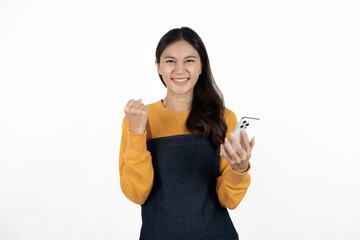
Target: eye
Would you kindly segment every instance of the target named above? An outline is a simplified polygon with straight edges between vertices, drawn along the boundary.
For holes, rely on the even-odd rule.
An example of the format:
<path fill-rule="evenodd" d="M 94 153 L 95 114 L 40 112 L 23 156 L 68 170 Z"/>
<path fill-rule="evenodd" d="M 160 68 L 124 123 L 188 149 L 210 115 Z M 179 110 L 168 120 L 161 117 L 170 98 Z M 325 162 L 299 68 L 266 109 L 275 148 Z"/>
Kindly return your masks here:
<path fill-rule="evenodd" d="M 173 60 L 166 60 L 166 63 L 172 63 L 176 61 Z"/>
<path fill-rule="evenodd" d="M 196 62 L 192 59 L 188 59 L 188 60 L 185 61 L 187 62 Z"/>

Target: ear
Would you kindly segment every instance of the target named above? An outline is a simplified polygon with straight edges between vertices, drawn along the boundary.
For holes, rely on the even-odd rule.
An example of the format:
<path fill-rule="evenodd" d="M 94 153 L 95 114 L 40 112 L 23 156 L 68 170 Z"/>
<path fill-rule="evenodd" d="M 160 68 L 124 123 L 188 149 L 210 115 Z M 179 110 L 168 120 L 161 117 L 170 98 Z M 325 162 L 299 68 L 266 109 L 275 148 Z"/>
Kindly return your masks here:
<path fill-rule="evenodd" d="M 155 59 L 155 62 L 157 69 L 159 75 L 162 75 L 160 69 L 160 65 L 157 61 L 157 59 Z"/>

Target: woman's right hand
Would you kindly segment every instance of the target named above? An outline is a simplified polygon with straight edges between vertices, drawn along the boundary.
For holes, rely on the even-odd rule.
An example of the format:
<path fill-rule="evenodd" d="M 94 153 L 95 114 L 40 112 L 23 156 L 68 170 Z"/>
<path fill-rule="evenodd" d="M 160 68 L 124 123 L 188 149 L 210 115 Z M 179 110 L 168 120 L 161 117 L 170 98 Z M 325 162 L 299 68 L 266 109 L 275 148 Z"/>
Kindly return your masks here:
<path fill-rule="evenodd" d="M 141 98 L 137 100 L 133 99 L 129 100 L 125 107 L 124 111 L 129 124 L 129 130 L 134 133 L 143 133 L 145 130 L 148 117 L 148 108 L 142 103 L 142 99 Z"/>

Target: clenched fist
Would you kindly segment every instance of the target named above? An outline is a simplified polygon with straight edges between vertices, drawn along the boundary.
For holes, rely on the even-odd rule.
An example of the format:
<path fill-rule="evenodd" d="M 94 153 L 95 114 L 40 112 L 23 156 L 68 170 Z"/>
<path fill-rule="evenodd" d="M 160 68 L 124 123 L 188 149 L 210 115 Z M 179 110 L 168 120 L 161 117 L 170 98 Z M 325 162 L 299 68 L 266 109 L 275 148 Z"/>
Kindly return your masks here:
<path fill-rule="evenodd" d="M 129 100 L 125 107 L 124 111 L 129 124 L 129 130 L 134 133 L 142 133 L 145 131 L 148 115 L 148 108 L 142 103 L 142 99 L 141 98 L 137 100 L 133 99 Z"/>

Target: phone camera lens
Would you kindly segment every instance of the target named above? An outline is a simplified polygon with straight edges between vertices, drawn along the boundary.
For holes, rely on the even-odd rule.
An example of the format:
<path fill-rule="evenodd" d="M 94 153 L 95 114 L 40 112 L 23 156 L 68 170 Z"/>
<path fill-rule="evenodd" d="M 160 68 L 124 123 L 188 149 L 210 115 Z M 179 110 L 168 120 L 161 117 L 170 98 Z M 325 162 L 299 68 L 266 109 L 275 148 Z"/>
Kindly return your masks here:
<path fill-rule="evenodd" d="M 241 125 L 240 128 L 243 128 L 244 126 L 245 125 Z"/>
<path fill-rule="evenodd" d="M 248 124 L 247 122 L 246 127 L 249 126 L 249 122 Z"/>

